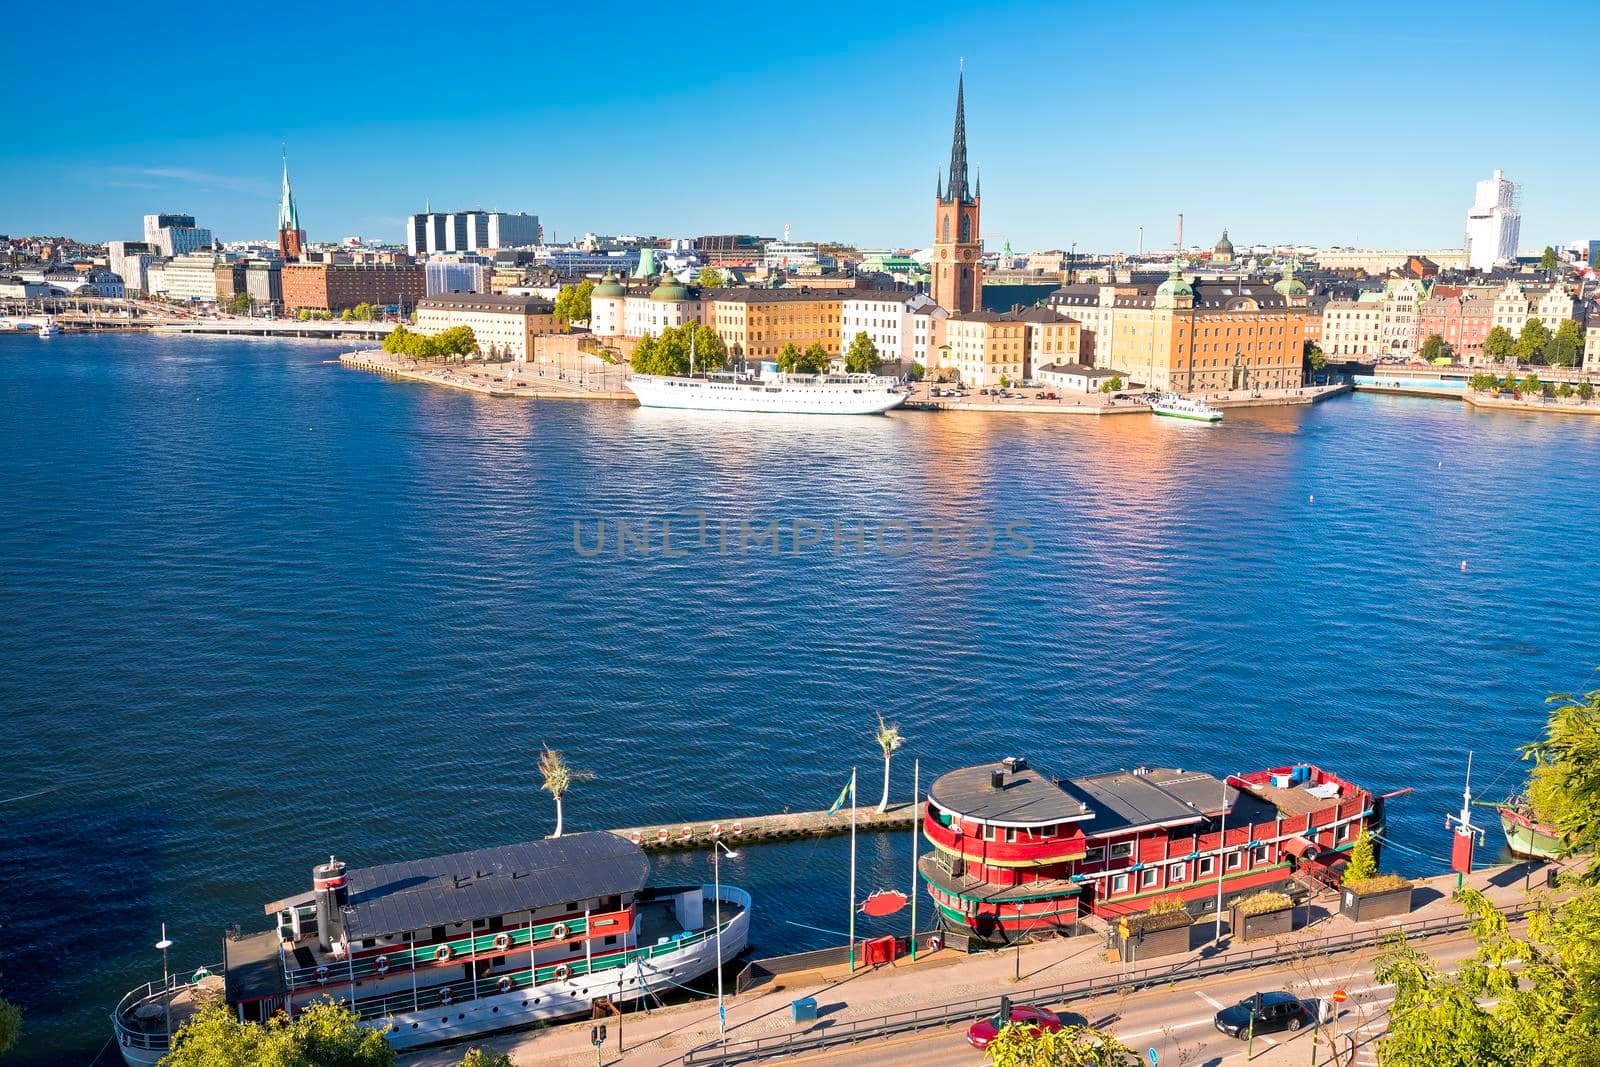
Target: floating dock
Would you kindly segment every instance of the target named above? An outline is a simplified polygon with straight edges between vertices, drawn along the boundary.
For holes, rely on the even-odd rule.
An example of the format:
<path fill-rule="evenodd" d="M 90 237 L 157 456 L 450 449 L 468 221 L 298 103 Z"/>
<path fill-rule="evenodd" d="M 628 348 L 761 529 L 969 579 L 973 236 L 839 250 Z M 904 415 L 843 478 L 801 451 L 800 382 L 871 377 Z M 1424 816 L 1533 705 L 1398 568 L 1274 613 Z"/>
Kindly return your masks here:
<path fill-rule="evenodd" d="M 827 837 L 848 834 L 851 827 L 851 810 L 841 807 L 837 812 L 811 811 L 613 829 L 609 832 L 629 839 L 646 851 L 705 848 L 718 839 L 730 847 Z M 874 808 L 856 808 L 855 825 L 858 833 L 909 830 L 921 816 L 922 804 L 898 803 L 880 813 Z"/>

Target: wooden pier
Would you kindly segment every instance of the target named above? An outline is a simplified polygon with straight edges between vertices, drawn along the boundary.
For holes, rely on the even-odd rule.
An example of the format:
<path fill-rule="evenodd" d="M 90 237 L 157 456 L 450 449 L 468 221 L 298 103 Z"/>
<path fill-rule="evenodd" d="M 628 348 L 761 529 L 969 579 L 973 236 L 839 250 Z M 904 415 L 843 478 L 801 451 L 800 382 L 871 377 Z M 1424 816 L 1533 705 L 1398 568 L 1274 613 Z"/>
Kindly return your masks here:
<path fill-rule="evenodd" d="M 646 851 L 709 848 L 716 839 L 731 847 L 810 839 L 849 834 L 851 825 L 851 809 L 842 808 L 832 815 L 824 811 L 797 812 L 613 829 L 608 832 L 630 839 Z M 921 813 L 921 804 L 898 803 L 881 813 L 874 807 L 856 808 L 855 823 L 858 833 L 909 830 Z"/>

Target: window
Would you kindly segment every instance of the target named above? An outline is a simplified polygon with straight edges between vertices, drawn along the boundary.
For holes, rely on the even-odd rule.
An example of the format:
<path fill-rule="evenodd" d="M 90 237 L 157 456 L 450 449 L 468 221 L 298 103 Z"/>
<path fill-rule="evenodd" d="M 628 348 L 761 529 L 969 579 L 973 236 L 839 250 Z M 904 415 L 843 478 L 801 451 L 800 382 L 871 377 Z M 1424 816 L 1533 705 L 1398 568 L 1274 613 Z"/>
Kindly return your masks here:
<path fill-rule="evenodd" d="M 1206 877 L 1215 874 L 1215 857 L 1207 856 L 1199 859 L 1197 863 L 1197 877 Z"/>
<path fill-rule="evenodd" d="M 1129 875 L 1125 873 L 1114 875 L 1112 882 L 1112 893 L 1117 894 L 1126 892 L 1129 887 Z"/>
<path fill-rule="evenodd" d="M 1132 855 L 1133 846 L 1132 842 L 1113 842 L 1110 847 L 1110 855 L 1112 859 L 1121 859 L 1130 858 Z"/>
<path fill-rule="evenodd" d="M 1015 843 L 1018 839 L 1018 830 L 1015 828 L 1006 828 L 1004 832 L 1004 839 L 1006 843 Z"/>
<path fill-rule="evenodd" d="M 1142 888 L 1150 888 L 1158 885 L 1159 875 L 1159 869 L 1152 867 L 1144 869 L 1141 873 L 1140 883 Z"/>
<path fill-rule="evenodd" d="M 1238 869 L 1242 864 L 1243 860 L 1243 856 L 1240 851 L 1236 850 L 1227 853 L 1225 864 L 1225 869 L 1230 870 Z"/>
<path fill-rule="evenodd" d="M 997 828 L 992 825 L 986 825 L 983 830 L 983 839 L 994 842 L 997 838 Z"/>
<path fill-rule="evenodd" d="M 1253 865 L 1259 865 L 1264 864 L 1268 862 L 1270 849 L 1265 845 L 1259 845 L 1254 849 L 1253 856 Z"/>
<path fill-rule="evenodd" d="M 1169 883 L 1179 883 L 1187 880 L 1187 865 L 1184 863 L 1177 863 L 1170 866 L 1168 874 L 1168 879 Z"/>

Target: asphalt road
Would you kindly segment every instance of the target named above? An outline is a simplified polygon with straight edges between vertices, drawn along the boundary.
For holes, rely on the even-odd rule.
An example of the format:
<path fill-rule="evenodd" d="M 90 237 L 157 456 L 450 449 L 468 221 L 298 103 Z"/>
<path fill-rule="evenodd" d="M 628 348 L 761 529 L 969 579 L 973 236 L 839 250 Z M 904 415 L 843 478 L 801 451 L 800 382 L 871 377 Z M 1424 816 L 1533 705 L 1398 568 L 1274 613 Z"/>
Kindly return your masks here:
<path fill-rule="evenodd" d="M 1065 1019 L 1108 1029 L 1146 1058 L 1148 1048 L 1157 1050 L 1159 1067 L 1208 1067 L 1246 1062 L 1247 1044 L 1214 1030 L 1213 1015 L 1220 1007 L 1240 1001 L 1259 991 L 1287 990 L 1306 998 L 1327 996 L 1342 987 L 1349 996 L 1336 1021 L 1338 1033 L 1355 1037 L 1356 1056 L 1352 1064 L 1341 1057 L 1338 1067 L 1376 1067 L 1373 1043 L 1385 1031 L 1392 990 L 1376 985 L 1372 976 L 1373 952 L 1304 962 L 1279 969 L 1263 969 L 1131 994 L 1076 1003 L 1062 1010 Z M 958 1065 L 969 1067 L 986 1062 L 981 1053 L 966 1044 L 964 1027 L 927 1032 L 786 1060 L 790 1063 L 901 1065 Z M 1318 1041 L 1313 1062 L 1312 1031 L 1257 1037 L 1251 1062 L 1256 1067 L 1273 1067 L 1331 1063 L 1326 1032 Z M 1475 945 L 1468 935 L 1427 941 L 1426 950 L 1445 969 L 1471 955 Z M 1340 1049 L 1348 1048 L 1349 1040 L 1340 1036 Z"/>

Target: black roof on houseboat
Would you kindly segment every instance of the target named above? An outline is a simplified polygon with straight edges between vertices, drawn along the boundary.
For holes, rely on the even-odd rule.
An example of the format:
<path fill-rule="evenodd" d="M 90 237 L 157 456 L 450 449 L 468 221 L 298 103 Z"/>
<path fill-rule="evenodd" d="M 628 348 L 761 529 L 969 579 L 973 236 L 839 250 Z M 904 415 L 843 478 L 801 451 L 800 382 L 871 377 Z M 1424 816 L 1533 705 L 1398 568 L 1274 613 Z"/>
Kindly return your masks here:
<path fill-rule="evenodd" d="M 1082 796 L 1094 814 L 1094 818 L 1083 826 L 1084 833 L 1091 836 L 1117 832 L 1124 829 L 1179 824 L 1221 814 L 1223 804 L 1222 781 L 1204 772 L 1142 767 L 1131 771 L 1124 770 L 1074 779 L 1063 784 L 1064 791 Z M 1237 802 L 1241 791 L 1230 785 L 1227 791 L 1227 806 L 1231 809 Z"/>
<path fill-rule="evenodd" d="M 343 910 L 347 936 L 353 941 L 534 909 L 576 900 L 632 893 L 645 886 L 650 862 L 639 847 L 619 836 L 604 831 L 571 835 L 348 871 L 349 903 Z"/>
<path fill-rule="evenodd" d="M 973 819 L 1005 825 L 1038 826 L 1085 819 L 1092 814 L 1081 797 L 1068 795 L 1054 777 L 1024 763 L 1015 769 L 1003 761 L 956 769 L 940 776 L 932 785 L 929 795 L 934 804 L 953 813 Z M 1002 786 L 998 789 L 993 786 L 993 774 L 1003 774 Z"/>

